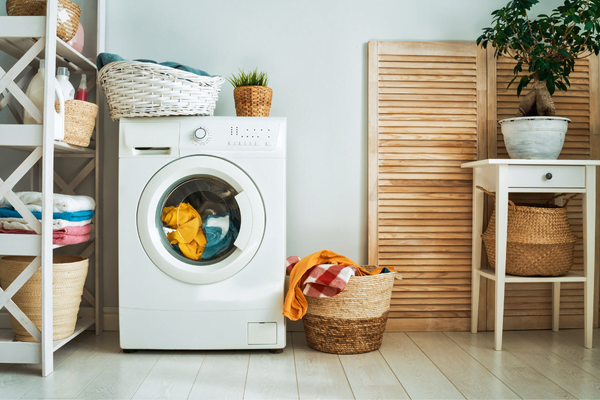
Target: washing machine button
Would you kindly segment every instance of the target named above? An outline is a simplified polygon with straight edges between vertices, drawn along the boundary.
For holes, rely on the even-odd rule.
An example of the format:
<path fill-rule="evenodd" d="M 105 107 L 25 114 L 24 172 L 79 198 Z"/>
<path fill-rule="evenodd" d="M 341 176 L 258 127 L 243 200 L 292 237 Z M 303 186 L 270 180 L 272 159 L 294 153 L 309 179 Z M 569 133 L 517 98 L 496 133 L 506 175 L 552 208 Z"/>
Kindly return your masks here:
<path fill-rule="evenodd" d="M 203 143 L 207 142 L 210 136 L 210 133 L 207 127 L 198 127 L 194 132 L 193 137 L 192 137 L 195 142 L 199 143 Z"/>

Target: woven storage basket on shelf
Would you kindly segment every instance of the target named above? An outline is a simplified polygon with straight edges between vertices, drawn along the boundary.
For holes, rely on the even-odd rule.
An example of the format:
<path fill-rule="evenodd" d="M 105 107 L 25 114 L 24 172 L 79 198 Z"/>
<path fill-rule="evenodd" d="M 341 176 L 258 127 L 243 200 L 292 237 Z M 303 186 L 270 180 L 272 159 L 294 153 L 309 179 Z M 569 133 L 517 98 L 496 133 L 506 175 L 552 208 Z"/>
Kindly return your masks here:
<path fill-rule="evenodd" d="M 54 255 L 53 260 L 53 340 L 63 339 L 71 335 L 74 331 L 88 268 L 89 259 L 78 256 L 60 255 Z M 28 316 L 39 330 L 41 326 L 41 268 L 16 292 L 12 299 L 21 310 Z M 29 264 L 36 257 L 20 256 L 5 256 L 0 259 L 0 285 L 4 291 Z M 19 341 L 31 342 L 36 341 L 19 322 L 11 316 L 11 324 L 15 335 L 15 339 Z"/>
<path fill-rule="evenodd" d="M 377 350 L 381 345 L 387 321 L 394 279 L 400 279 L 400 275 L 394 272 L 375 275 L 357 276 L 351 276 L 345 289 L 334 297 L 324 298 L 306 297 L 308 304 L 307 313 L 303 316 L 304 328 L 308 345 L 312 348 L 323 352 L 339 354 L 356 354 Z M 363 267 L 369 271 L 375 268 L 371 266 Z"/>
<path fill-rule="evenodd" d="M 67 100 L 65 103 L 65 133 L 63 142 L 74 145 L 84 147 L 89 146 L 96 120 L 98 109 L 97 105 L 86 101 L 76 100 Z M 55 101 L 55 107 L 58 113 L 59 104 Z"/>
<path fill-rule="evenodd" d="M 551 204 L 539 204 L 517 205 L 509 200 L 507 229 L 506 274 L 521 276 L 561 276 L 569 272 L 573 263 L 575 243 L 577 239 L 570 227 L 567 214 L 567 204 L 577 194 L 568 198 L 562 207 Z M 496 210 L 494 209 L 485 233 L 481 236 L 483 240 L 491 267 L 495 269 L 495 246 Z M 495 195 L 478 186 L 477 187 L 494 198 Z M 547 201 L 551 200 L 564 195 L 559 195 Z"/>
<path fill-rule="evenodd" d="M 272 97 L 272 89 L 265 86 L 242 86 L 234 88 L 234 96 L 236 112 L 237 116 L 269 117 L 270 112 Z"/>
<path fill-rule="evenodd" d="M 66 42 L 72 39 L 75 35 L 79 26 L 79 20 L 81 12 L 80 7 L 68 0 L 58 0 L 57 36 L 61 39 Z M 46 0 L 7 0 L 6 5 L 7 16 L 46 16 Z"/>
<path fill-rule="evenodd" d="M 224 78 L 217 76 L 211 77 L 201 76 L 188 72 L 152 63 L 132 61 L 120 61 L 107 64 L 99 71 L 98 80 L 105 93 L 111 118 L 114 122 L 120 118 L 135 117 L 171 116 L 184 115 L 213 115 Z"/>

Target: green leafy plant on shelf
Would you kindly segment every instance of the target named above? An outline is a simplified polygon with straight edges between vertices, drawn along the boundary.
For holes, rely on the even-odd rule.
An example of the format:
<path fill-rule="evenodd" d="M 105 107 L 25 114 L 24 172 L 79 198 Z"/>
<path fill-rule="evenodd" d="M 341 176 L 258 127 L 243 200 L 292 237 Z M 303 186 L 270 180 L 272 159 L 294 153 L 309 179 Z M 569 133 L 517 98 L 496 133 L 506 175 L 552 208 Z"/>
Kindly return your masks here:
<path fill-rule="evenodd" d="M 600 0 L 565 0 L 563 5 L 554 9 L 550 15 L 541 14 L 534 20 L 529 18 L 528 11 L 540 0 L 512 0 L 504 7 L 493 12 L 492 26 L 483 29 L 483 33 L 477 40 L 477 44 L 485 48 L 489 43 L 496 48 L 495 54 L 496 58 L 503 56 L 509 57 L 517 61 L 513 71 L 514 77 L 508 85 L 509 88 L 515 80 L 520 77 L 517 93 L 519 97 L 522 90 L 532 82 L 534 88 L 522 99 L 517 116 L 522 116 L 534 114 L 548 116 L 555 115 L 555 108 L 551 96 L 557 89 L 564 91 L 570 86 L 569 75 L 574 69 L 576 60 L 593 54 L 598 55 L 600 51 Z M 524 66 L 528 70 L 523 74 Z"/>
<path fill-rule="evenodd" d="M 268 82 L 268 75 L 264 72 L 258 72 L 258 67 L 253 71 L 246 73 L 243 69 L 239 69 L 239 75 L 232 74 L 232 76 L 226 79 L 235 87 L 252 86 L 267 86 Z"/>

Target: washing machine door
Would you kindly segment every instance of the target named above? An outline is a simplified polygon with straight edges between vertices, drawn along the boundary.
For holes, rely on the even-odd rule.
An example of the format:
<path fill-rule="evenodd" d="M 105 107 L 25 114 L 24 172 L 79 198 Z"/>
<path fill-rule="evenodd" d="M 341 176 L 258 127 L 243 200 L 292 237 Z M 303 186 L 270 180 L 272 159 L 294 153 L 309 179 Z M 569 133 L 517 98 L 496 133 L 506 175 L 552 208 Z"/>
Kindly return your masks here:
<path fill-rule="evenodd" d="M 227 279 L 244 268 L 256 254 L 263 238 L 265 227 L 265 209 L 259 190 L 247 174 L 235 164 L 221 158 L 204 155 L 198 155 L 178 159 L 165 166 L 150 179 L 140 198 L 137 215 L 137 224 L 139 236 L 144 249 L 155 265 L 168 275 L 184 282 L 196 284 L 209 284 Z"/>

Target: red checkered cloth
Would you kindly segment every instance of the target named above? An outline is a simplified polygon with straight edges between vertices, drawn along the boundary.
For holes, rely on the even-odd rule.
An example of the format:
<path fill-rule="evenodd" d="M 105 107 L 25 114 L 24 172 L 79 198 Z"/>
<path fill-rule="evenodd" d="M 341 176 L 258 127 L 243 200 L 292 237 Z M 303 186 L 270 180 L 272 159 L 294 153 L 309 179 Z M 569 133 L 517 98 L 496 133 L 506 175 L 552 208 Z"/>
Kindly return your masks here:
<path fill-rule="evenodd" d="M 304 295 L 312 297 L 332 297 L 338 294 L 345 289 L 350 277 L 358 275 L 357 269 L 353 266 L 333 264 L 321 264 L 310 268 L 303 276 L 301 280 L 300 286 Z M 288 276 L 296 263 L 301 259 L 295 255 L 286 259 L 286 269 Z"/>

